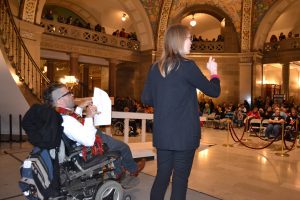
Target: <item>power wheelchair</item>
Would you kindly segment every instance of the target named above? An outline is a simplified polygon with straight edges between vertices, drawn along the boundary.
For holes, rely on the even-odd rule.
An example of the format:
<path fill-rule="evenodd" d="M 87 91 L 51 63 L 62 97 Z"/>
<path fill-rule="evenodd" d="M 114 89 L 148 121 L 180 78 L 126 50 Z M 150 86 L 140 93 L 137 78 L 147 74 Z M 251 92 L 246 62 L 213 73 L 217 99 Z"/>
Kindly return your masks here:
<path fill-rule="evenodd" d="M 117 177 L 116 171 L 121 168 L 120 163 L 121 156 L 119 152 L 110 152 L 105 144 L 103 144 L 104 151 L 103 155 L 99 155 L 88 157 L 85 161 L 81 155 L 81 146 L 76 146 L 75 142 L 74 142 L 67 138 L 64 134 L 62 140 L 65 147 L 65 156 L 64 160 L 60 165 L 60 176 L 61 192 L 63 195 L 62 199 L 83 200 L 95 199 L 96 200 L 122 200 L 124 199 L 129 200 L 131 199 L 130 195 L 124 195 L 124 190 L 122 186 L 119 182 L 119 177 Z"/>

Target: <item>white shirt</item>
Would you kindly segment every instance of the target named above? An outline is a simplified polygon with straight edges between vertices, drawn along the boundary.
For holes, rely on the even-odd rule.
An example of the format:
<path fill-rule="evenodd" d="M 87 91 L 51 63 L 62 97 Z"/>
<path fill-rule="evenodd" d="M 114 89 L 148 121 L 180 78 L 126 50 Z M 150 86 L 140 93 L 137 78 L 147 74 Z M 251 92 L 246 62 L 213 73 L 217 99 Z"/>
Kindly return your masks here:
<path fill-rule="evenodd" d="M 78 120 L 71 116 L 67 115 L 62 115 L 63 121 L 62 125 L 64 128 L 64 133 L 65 133 L 67 137 L 81 145 L 88 146 L 93 146 L 94 144 L 95 139 L 95 135 L 97 131 L 93 123 L 93 118 L 85 118 L 84 125 L 81 124 Z M 75 113 L 80 115 L 81 117 L 82 115 L 82 108 L 78 107 L 77 107 L 75 111 Z"/>

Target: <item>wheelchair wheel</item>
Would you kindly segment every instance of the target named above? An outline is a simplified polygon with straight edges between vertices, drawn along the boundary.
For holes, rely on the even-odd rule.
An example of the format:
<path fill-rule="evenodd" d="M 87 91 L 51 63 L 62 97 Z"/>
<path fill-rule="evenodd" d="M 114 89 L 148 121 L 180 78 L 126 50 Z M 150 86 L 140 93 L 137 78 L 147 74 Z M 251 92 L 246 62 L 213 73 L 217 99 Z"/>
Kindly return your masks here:
<path fill-rule="evenodd" d="M 113 134 L 118 136 L 122 136 L 125 134 L 123 132 L 124 128 L 124 124 L 121 122 L 115 122 L 117 123 L 113 124 Z"/>
<path fill-rule="evenodd" d="M 124 200 L 131 200 L 131 196 L 130 195 L 126 195 L 124 198 Z"/>
<path fill-rule="evenodd" d="M 119 183 L 115 181 L 110 180 L 103 183 L 99 188 L 95 196 L 95 200 L 123 200 L 124 191 L 123 191 L 122 187 Z"/>

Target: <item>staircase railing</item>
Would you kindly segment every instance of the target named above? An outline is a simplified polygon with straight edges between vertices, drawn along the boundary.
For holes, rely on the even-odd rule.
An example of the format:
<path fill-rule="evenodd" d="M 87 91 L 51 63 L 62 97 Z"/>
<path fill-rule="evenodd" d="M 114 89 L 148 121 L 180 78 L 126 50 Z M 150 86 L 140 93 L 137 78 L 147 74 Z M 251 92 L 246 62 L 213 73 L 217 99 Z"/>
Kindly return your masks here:
<path fill-rule="evenodd" d="M 45 87 L 49 84 L 49 80 L 42 72 L 32 57 L 25 44 L 16 25 L 9 5 L 8 0 L 0 0 L 0 37 L 4 45 L 4 49 L 7 56 L 19 79 L 32 93 L 34 95 L 40 100 L 42 99 L 42 93 Z"/>

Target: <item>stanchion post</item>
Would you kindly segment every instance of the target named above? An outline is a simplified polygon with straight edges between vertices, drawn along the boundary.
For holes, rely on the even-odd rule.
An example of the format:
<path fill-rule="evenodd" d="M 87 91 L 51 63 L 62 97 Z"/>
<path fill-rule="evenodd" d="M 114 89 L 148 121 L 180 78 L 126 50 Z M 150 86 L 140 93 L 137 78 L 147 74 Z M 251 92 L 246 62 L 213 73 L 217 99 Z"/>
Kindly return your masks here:
<path fill-rule="evenodd" d="M 250 123 L 248 117 L 245 124 L 245 130 L 247 130 L 246 133 L 246 138 L 241 140 L 246 142 L 248 141 L 251 141 L 251 139 L 249 139 L 250 131 Z M 247 133 L 249 129 L 249 134 L 247 134 Z"/>
<path fill-rule="evenodd" d="M 282 137 L 281 138 L 282 142 L 281 140 L 282 144 L 281 153 L 275 153 L 275 155 L 283 157 L 289 157 L 289 154 L 283 152 L 284 146 L 284 124 L 282 124 L 282 135 L 281 133 Z"/>
<path fill-rule="evenodd" d="M 229 131 L 231 120 L 229 119 L 227 119 L 227 132 L 228 130 L 227 135 L 227 139 L 226 144 L 223 144 L 223 146 L 228 147 L 233 147 L 233 145 L 231 144 L 229 144 L 229 139 L 230 129 Z"/>

